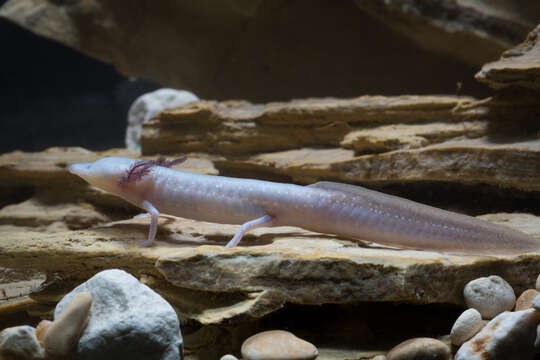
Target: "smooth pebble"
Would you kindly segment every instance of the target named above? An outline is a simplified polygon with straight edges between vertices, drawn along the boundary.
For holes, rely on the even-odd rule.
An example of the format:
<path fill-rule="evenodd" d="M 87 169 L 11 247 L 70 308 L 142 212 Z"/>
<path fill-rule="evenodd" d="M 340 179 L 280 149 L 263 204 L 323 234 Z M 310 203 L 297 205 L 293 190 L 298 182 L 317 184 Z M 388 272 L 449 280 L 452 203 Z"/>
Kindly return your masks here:
<path fill-rule="evenodd" d="M 35 333 L 35 329 L 30 326 L 17 326 L 4 329 L 0 334 L 0 359 L 7 360 L 26 360 L 41 359 L 45 356 L 43 348 L 40 345 Z"/>
<path fill-rule="evenodd" d="M 78 341 L 87 321 L 92 301 L 92 295 L 87 292 L 80 292 L 74 296 L 70 302 L 56 318 L 49 327 L 46 333 L 44 341 L 46 354 L 53 357 L 60 357 L 69 355 Z"/>
<path fill-rule="evenodd" d="M 539 274 L 536 281 L 535 287 L 537 291 L 540 291 L 540 274 Z"/>
<path fill-rule="evenodd" d="M 537 328 L 540 323 L 540 313 L 531 308 L 527 310 L 512 312 L 505 312 L 492 319 L 481 331 L 468 341 L 463 344 L 456 353 L 455 360 L 483 360 L 487 359 L 508 360 L 518 359 L 521 360 L 530 360 L 534 359 L 536 352 L 534 345 L 537 334 Z"/>
<path fill-rule="evenodd" d="M 47 333 L 48 329 L 52 323 L 52 321 L 46 320 L 42 320 L 37 326 L 35 332 L 36 330 L 36 336 L 41 346 L 44 347 L 44 341 L 46 333 Z"/>
<path fill-rule="evenodd" d="M 479 311 L 483 319 L 491 319 L 504 311 L 508 311 L 513 309 L 516 298 L 513 289 L 505 280 L 498 276 L 492 275 L 493 276 L 479 278 L 471 281 L 466 285 L 463 292 L 465 301 L 468 307 L 474 308 Z"/>
<path fill-rule="evenodd" d="M 531 308 L 533 299 L 540 293 L 537 290 L 533 289 L 529 289 L 527 290 L 526 290 L 520 295 L 516 301 L 515 308 L 514 310 L 517 311 L 525 310 Z"/>
<path fill-rule="evenodd" d="M 450 360 L 451 353 L 449 347 L 444 343 L 436 339 L 428 338 L 413 338 L 399 344 L 390 350 L 386 356 L 388 360 L 420 360 L 424 359 L 437 360 Z"/>
<path fill-rule="evenodd" d="M 540 295 L 538 295 L 532 300 L 531 305 L 531 307 L 539 311 L 540 311 Z"/>
<path fill-rule="evenodd" d="M 315 359 L 318 355 L 318 350 L 314 345 L 297 337 L 293 334 L 287 331 L 279 330 L 272 330 L 259 333 L 250 337 L 242 343 L 241 352 L 244 360 L 304 360 Z"/>
<path fill-rule="evenodd" d="M 221 360 L 238 360 L 238 358 L 233 355 L 229 354 L 225 354 L 227 355 L 223 355 L 220 359 Z"/>
<path fill-rule="evenodd" d="M 477 310 L 472 308 L 463 312 L 458 318 L 454 324 L 451 330 L 450 337 L 452 344 L 460 346 L 466 341 L 473 337 L 477 333 L 483 328 L 484 324 L 480 314 Z"/>

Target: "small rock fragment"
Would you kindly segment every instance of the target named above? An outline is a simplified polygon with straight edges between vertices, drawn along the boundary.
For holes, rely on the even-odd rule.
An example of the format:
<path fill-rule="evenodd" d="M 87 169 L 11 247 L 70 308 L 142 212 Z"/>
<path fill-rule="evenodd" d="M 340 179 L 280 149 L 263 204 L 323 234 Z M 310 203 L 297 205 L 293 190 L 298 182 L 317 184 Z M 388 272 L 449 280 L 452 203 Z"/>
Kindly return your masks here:
<path fill-rule="evenodd" d="M 450 336 L 452 344 L 460 346 L 466 341 L 473 337 L 477 333 L 481 330 L 484 325 L 480 314 L 477 310 L 472 308 L 463 312 L 458 318 L 454 324 L 451 330 Z"/>
<path fill-rule="evenodd" d="M 430 338 L 413 338 L 399 344 L 390 350 L 386 356 L 387 360 L 419 360 L 423 359 L 438 360 L 450 360 L 451 353 L 449 347 L 441 341 Z"/>
<path fill-rule="evenodd" d="M 43 348 L 40 345 L 35 333 L 35 329 L 30 326 L 17 326 L 4 329 L 0 334 L 0 359 L 5 360 L 26 360 L 41 359 L 45 356 Z"/>
<path fill-rule="evenodd" d="M 514 312 L 504 312 L 493 319 L 477 334 L 471 339 L 463 344 L 456 354 L 455 360 L 483 360 L 487 359 L 508 360 L 527 360 L 534 359 L 536 351 L 534 346 L 537 333 L 537 328 L 540 323 L 540 313 L 532 309 Z"/>
<path fill-rule="evenodd" d="M 540 275 L 538 275 L 536 282 L 535 287 L 537 291 L 540 291 Z"/>
<path fill-rule="evenodd" d="M 531 308 L 531 304 L 534 299 L 539 293 L 537 290 L 533 289 L 530 289 L 526 290 L 520 295 L 516 301 L 515 308 L 514 310 L 517 311 L 525 310 Z"/>
<path fill-rule="evenodd" d="M 44 347 L 44 341 L 46 333 L 47 333 L 48 329 L 52 323 L 52 321 L 46 320 L 42 320 L 37 326 L 35 332 L 36 330 L 36 336 L 41 346 Z"/>
<path fill-rule="evenodd" d="M 384 355 L 378 355 L 374 357 L 369 360 L 387 360 L 387 357 Z"/>
<path fill-rule="evenodd" d="M 318 350 L 314 345 L 297 337 L 293 334 L 287 331 L 279 330 L 272 330 L 259 333 L 250 337 L 242 343 L 241 351 L 242 355 L 245 360 L 299 360 L 304 360 L 315 359 L 318 355 Z"/>
<path fill-rule="evenodd" d="M 90 293 L 86 292 L 80 292 L 74 296 L 68 304 L 59 315 L 55 315 L 55 319 L 47 330 L 44 341 L 46 354 L 53 357 L 63 357 L 69 355 L 78 341 L 83 330 L 87 322 L 90 309 L 92 302 L 92 297 Z"/>
<path fill-rule="evenodd" d="M 470 307 L 478 310 L 484 319 L 491 319 L 504 311 L 508 311 L 513 309 L 515 301 L 515 295 L 513 289 L 505 280 L 498 276 L 494 275 L 492 276 L 479 278 L 471 281 L 464 288 L 464 295 L 465 303 Z"/>

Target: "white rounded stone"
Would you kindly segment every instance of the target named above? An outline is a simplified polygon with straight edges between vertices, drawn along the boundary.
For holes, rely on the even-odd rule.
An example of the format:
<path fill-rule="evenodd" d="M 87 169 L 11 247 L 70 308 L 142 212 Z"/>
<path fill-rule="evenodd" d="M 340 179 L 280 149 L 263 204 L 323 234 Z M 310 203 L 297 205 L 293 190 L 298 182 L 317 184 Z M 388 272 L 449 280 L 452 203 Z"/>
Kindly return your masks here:
<path fill-rule="evenodd" d="M 468 307 L 478 310 L 484 319 L 491 319 L 504 311 L 508 311 L 513 309 L 516 298 L 513 289 L 505 280 L 498 276 L 494 275 L 492 276 L 479 278 L 471 281 L 466 285 L 463 292 L 465 301 Z"/>
<path fill-rule="evenodd" d="M 475 309 L 471 308 L 463 312 L 458 318 L 454 324 L 451 330 L 450 337 L 452 344 L 460 346 L 461 345 L 472 337 L 481 330 L 484 325 L 480 313 Z"/>
<path fill-rule="evenodd" d="M 59 302 L 55 310 L 56 318 L 76 294 L 82 292 L 89 292 L 93 298 L 87 325 L 82 334 L 76 348 L 76 358 L 80 360 L 107 359 L 154 360 L 179 360 L 181 356 L 182 339 L 178 317 L 172 306 L 158 294 L 125 271 L 114 269 L 100 272 L 76 288 Z"/>
<path fill-rule="evenodd" d="M 168 108 L 178 107 L 187 103 L 199 100 L 197 96 L 188 91 L 165 88 L 147 93 L 137 98 L 132 104 L 128 112 L 128 123 L 125 140 L 127 148 L 133 149 L 139 147 L 142 127 L 143 123 L 148 121 L 154 117 L 160 112 Z"/>
<path fill-rule="evenodd" d="M 535 287 L 537 291 L 540 291 L 540 275 L 538 275 L 536 282 Z"/>
<path fill-rule="evenodd" d="M 537 352 L 534 345 L 537 334 L 537 329 L 540 322 L 540 313 L 531 308 L 527 310 L 512 312 L 503 312 L 490 321 L 482 330 L 460 347 L 455 356 L 455 360 L 474 360 L 499 359 L 504 360 L 508 359 L 533 360 Z"/>
<path fill-rule="evenodd" d="M 279 330 L 272 330 L 259 333 L 250 337 L 242 343 L 241 352 L 244 360 L 306 360 L 315 359 L 318 355 L 318 350 L 314 345 L 304 340 L 297 337 L 293 334 L 287 331 Z"/>
<path fill-rule="evenodd" d="M 238 358 L 233 355 L 229 354 L 225 354 L 227 355 L 223 355 L 220 359 L 221 360 L 238 360 Z"/>
<path fill-rule="evenodd" d="M 0 334 L 0 359 L 5 360 L 31 360 L 44 358 L 45 354 L 43 349 L 40 345 L 35 333 L 35 329 L 30 326 L 17 326 L 4 329 Z"/>

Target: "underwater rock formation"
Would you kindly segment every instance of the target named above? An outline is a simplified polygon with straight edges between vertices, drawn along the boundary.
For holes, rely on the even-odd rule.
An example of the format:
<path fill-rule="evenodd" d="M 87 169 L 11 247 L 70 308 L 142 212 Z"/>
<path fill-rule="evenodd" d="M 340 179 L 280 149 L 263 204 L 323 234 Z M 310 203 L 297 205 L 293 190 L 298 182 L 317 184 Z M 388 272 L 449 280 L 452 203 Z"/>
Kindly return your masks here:
<path fill-rule="evenodd" d="M 176 312 L 168 307 L 171 323 L 181 319 L 186 347 L 194 358 L 213 358 L 226 353 L 238 355 L 242 341 L 261 331 L 288 323 L 290 314 L 317 308 L 304 317 L 306 333 L 317 340 L 328 340 L 330 351 L 313 340 L 321 355 L 336 359 L 368 357 L 357 353 L 343 355 L 344 336 L 355 346 L 377 342 L 377 327 L 360 317 L 347 316 L 351 307 L 371 309 L 380 305 L 376 323 L 389 322 L 392 332 L 385 332 L 385 349 L 412 337 L 411 327 L 430 321 L 426 314 L 406 322 L 396 321 L 398 303 L 417 304 L 422 313 L 433 314 L 434 308 L 456 313 L 449 325 L 464 311 L 463 287 L 471 280 L 494 274 L 503 277 L 517 295 L 533 287 L 540 270 L 540 255 L 533 253 L 516 256 L 456 256 L 432 252 L 397 249 L 288 227 L 258 229 L 248 234 L 239 248 L 222 248 L 239 227 L 161 216 L 155 248 L 138 248 L 148 231 L 148 219 L 131 219 L 139 211 L 125 201 L 92 187 L 66 171 L 68 165 L 109 156 L 153 158 L 161 155 L 189 157 L 175 169 L 208 174 L 240 176 L 306 184 L 324 179 L 365 185 L 512 227 L 540 239 L 539 201 L 540 197 L 540 141 L 538 137 L 538 90 L 532 54 L 536 53 L 535 30 L 525 43 L 503 57 L 503 68 L 512 69 L 512 85 L 481 101 L 470 97 L 445 95 L 362 96 L 349 99 L 323 98 L 257 104 L 245 101 L 200 101 L 164 111 L 143 126 L 141 151 L 121 149 L 93 152 L 78 148 L 54 148 L 35 153 L 16 152 L 0 155 L 0 289 L 9 294 L 9 302 L 0 303 L 0 315 L 25 309 L 34 315 L 48 317 L 56 301 L 100 271 L 112 268 L 123 269 L 169 301 Z M 291 71 L 275 77 L 276 71 L 255 57 L 250 59 L 257 68 L 221 60 L 236 54 L 260 54 L 266 43 L 251 28 L 259 15 L 274 24 L 292 3 L 274 7 L 268 2 L 243 3 L 231 0 L 211 9 L 220 20 L 228 17 L 231 32 L 212 31 L 228 48 L 218 47 L 208 56 L 213 41 L 205 41 L 208 32 L 193 33 L 193 38 L 175 42 L 150 32 L 139 32 L 141 18 L 154 25 L 160 22 L 143 11 L 125 16 L 120 3 L 103 1 L 39 1 L 7 1 L 1 14 L 40 33 L 114 63 L 123 73 L 151 76 L 155 79 L 199 86 L 202 96 L 237 94 L 253 101 L 268 96 L 282 99 L 314 87 L 308 80 L 295 87 L 290 75 L 299 69 L 286 62 Z M 503 14 L 508 2 L 491 5 L 477 0 L 433 1 L 434 12 L 417 2 L 366 2 L 348 3 L 339 11 L 362 8 L 376 18 L 391 14 L 384 21 L 394 28 L 408 27 L 404 34 L 431 50 L 440 51 L 440 45 L 472 38 L 472 48 L 453 56 L 477 65 L 522 39 L 531 20 L 517 10 Z M 517 325 L 528 319 L 526 340 L 532 339 L 538 315 L 532 309 L 501 315 L 475 336 L 482 341 L 498 341 L 503 352 L 513 340 L 498 333 L 494 321 L 513 319 Z M 368 62 L 348 64 L 373 74 L 378 85 L 384 81 L 366 50 L 345 36 L 346 48 L 354 43 Z M 157 66 L 144 62 L 159 37 L 172 55 L 181 52 L 184 57 L 166 56 L 158 51 L 156 57 L 167 60 Z M 166 2 L 166 7 L 149 9 L 157 13 L 184 14 L 174 9 L 187 6 L 189 15 L 201 10 L 196 3 Z M 331 306 L 340 316 L 318 333 L 310 326 Z M 326 92 L 329 83 L 343 81 L 329 67 L 313 80 Z M 500 85 L 509 78 L 497 78 L 494 62 L 477 75 Z M 401 76 L 421 82 L 422 78 L 403 63 Z M 485 323 L 475 323 L 457 342 L 468 340 Z M 268 87 L 252 96 L 249 79 Z M 292 14 L 321 11 L 314 4 L 309 8 L 298 6 Z M 239 36 L 231 49 L 230 40 L 239 28 L 249 41 Z M 391 83 L 402 93 L 400 77 L 388 77 Z M 99 30 L 89 39 L 79 26 Z M 338 56 L 326 47 L 325 53 L 335 66 Z M 425 78 L 432 77 L 420 63 L 414 63 Z M 408 328 L 399 335 L 392 331 L 402 323 Z M 451 325 L 435 334 L 418 334 L 433 336 L 450 332 Z M 343 41 L 330 34 L 326 38 L 329 43 Z M 431 37 L 417 40 L 417 33 L 429 33 Z M 192 23 L 173 22 L 189 30 Z M 439 346 L 441 357 L 447 356 L 447 348 Z M 309 52 L 298 50 L 304 63 Z M 221 85 L 238 86 L 228 93 Z M 339 69 L 354 84 L 345 67 Z M 364 93 L 354 83 L 355 94 Z M 139 314 L 150 310 L 141 305 Z M 425 81 L 443 82 L 437 77 Z"/>

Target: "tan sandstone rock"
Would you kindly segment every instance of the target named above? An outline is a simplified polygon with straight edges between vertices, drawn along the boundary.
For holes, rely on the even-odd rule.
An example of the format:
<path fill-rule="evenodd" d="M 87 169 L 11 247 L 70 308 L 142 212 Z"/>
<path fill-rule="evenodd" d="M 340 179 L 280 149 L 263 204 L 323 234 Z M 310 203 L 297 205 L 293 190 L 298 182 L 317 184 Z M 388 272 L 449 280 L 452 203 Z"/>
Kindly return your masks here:
<path fill-rule="evenodd" d="M 504 52 L 499 60 L 485 64 L 475 77 L 479 81 L 484 82 L 495 88 L 500 88 L 510 86 L 516 86 L 530 88 L 540 90 L 540 24 L 536 28 L 531 31 L 524 42 L 513 48 Z"/>
<path fill-rule="evenodd" d="M 204 151 L 216 155 L 214 163 L 220 173 L 235 176 L 256 176 L 266 178 L 289 179 L 301 183 L 309 183 L 323 179 L 342 182 L 388 184 L 432 181 L 465 184 L 483 183 L 529 191 L 540 189 L 537 179 L 540 169 L 540 141 L 536 136 L 534 120 L 529 114 L 539 110 L 532 95 L 524 98 L 517 96 L 511 99 L 507 98 L 488 99 L 484 101 L 448 96 L 400 96 L 396 97 L 366 96 L 350 99 L 312 99 L 259 105 L 242 102 L 197 102 L 163 112 L 144 126 L 142 136 L 143 153 L 149 156 L 174 152 Z M 504 119 L 510 118 L 521 123 L 519 129 Z M 522 103 L 523 110 L 516 110 L 516 102 Z"/>
<path fill-rule="evenodd" d="M 352 130 L 365 124 L 373 123 L 383 125 L 422 122 L 447 122 L 451 123 L 482 117 L 487 109 L 475 105 L 474 99 L 451 96 L 398 96 L 394 97 L 374 96 L 363 96 L 351 99 L 309 99 L 280 103 L 252 104 L 247 102 L 231 101 L 222 102 L 208 101 L 195 102 L 173 109 L 168 109 L 144 125 L 142 135 L 142 149 L 144 155 L 199 151 L 213 153 L 234 155 L 267 152 L 314 146 L 336 147 L 342 142 L 345 135 Z M 438 132 L 433 128 L 432 133 Z"/>
<path fill-rule="evenodd" d="M 62 312 L 47 329 L 44 340 L 44 346 L 46 354 L 51 357 L 64 357 L 70 355 L 78 341 L 81 334 L 87 322 L 90 309 L 92 302 L 92 295 L 87 292 L 80 292 L 74 296 L 70 303 L 66 306 Z"/>
<path fill-rule="evenodd" d="M 245 340 L 241 350 L 243 358 L 247 360 L 310 360 L 315 359 L 318 355 L 317 348 L 312 344 L 304 340 L 297 337 L 293 334 L 287 331 L 279 330 L 272 330 L 256 334 Z"/>
<path fill-rule="evenodd" d="M 80 283 L 98 271 L 113 267 L 121 268 L 138 276 L 146 275 L 143 281 L 162 294 L 187 317 L 205 324 L 215 324 L 240 318 L 247 315 L 257 318 L 267 315 L 283 307 L 287 301 L 300 304 L 355 303 L 366 301 L 394 301 L 420 303 L 462 303 L 462 291 L 464 284 L 495 269 L 518 291 L 530 288 L 540 270 L 540 257 L 535 254 L 506 257 L 454 256 L 422 251 L 392 249 L 373 244 L 369 245 L 290 227 L 268 228 L 257 229 L 247 235 L 242 246 L 234 249 L 226 249 L 222 247 L 232 236 L 239 226 L 214 224 L 166 217 L 161 219 L 157 237 L 157 247 L 141 248 L 137 245 L 147 237 L 148 219 L 134 219 L 116 222 L 90 229 L 48 234 L 28 231 L 6 234 L 0 240 L 2 254 L 0 261 L 4 266 L 21 269 L 28 268 L 47 273 L 69 274 L 68 278 L 57 278 L 32 297 L 37 300 L 49 301 L 70 290 L 74 283 Z M 533 220 L 537 224 L 535 237 L 540 235 L 540 221 L 538 217 L 526 216 L 524 221 L 530 226 Z M 211 295 L 216 293 L 225 294 L 218 297 Z M 311 286 L 303 286 L 307 280 Z"/>
<path fill-rule="evenodd" d="M 453 345 L 454 344 L 460 346 L 472 337 L 481 330 L 484 325 L 481 315 L 476 309 L 471 308 L 463 312 L 458 318 L 451 329 L 450 336 Z"/>
<path fill-rule="evenodd" d="M 534 299 L 539 293 L 537 290 L 533 289 L 527 289 L 517 298 L 514 311 L 519 311 L 528 309 L 532 307 L 532 302 Z"/>
<path fill-rule="evenodd" d="M 413 338 L 415 339 L 410 339 L 399 344 L 390 350 L 386 356 L 388 360 L 398 360 L 421 359 L 446 360 L 450 360 L 451 356 L 449 347 L 441 341 L 430 338 Z"/>

